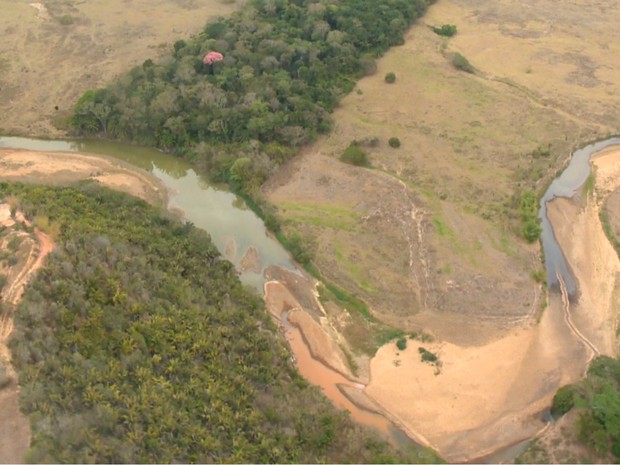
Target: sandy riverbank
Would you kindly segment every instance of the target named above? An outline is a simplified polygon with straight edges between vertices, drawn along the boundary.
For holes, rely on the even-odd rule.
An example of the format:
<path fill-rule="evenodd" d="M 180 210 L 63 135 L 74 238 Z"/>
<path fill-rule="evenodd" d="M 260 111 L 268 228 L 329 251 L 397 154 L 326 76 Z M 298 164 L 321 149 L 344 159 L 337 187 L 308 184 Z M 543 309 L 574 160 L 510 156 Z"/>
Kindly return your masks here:
<path fill-rule="evenodd" d="M 95 181 L 107 187 L 127 193 L 153 204 L 165 204 L 167 200 L 167 192 L 165 186 L 158 180 L 147 172 L 132 166 L 124 162 L 103 156 L 68 152 L 43 152 L 27 150 L 4 148 L 0 148 L 0 180 L 7 181 L 15 181 L 61 185 L 68 184 L 87 179 Z"/>

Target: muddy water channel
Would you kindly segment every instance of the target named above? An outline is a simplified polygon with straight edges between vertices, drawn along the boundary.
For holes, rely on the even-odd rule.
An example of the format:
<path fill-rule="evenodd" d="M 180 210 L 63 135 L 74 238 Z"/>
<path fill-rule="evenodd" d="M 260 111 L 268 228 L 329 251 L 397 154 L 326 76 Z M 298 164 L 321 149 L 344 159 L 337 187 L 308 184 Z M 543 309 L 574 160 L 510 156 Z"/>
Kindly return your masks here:
<path fill-rule="evenodd" d="M 540 207 L 539 216 L 542 228 L 541 240 L 544 253 L 548 287 L 559 287 L 558 274 L 562 278 L 565 284 L 567 293 L 573 298 L 578 295 L 578 285 L 568 265 L 554 234 L 553 229 L 547 215 L 547 203 L 557 197 L 572 197 L 579 188 L 584 184 L 591 172 L 590 158 L 595 153 L 613 145 L 620 145 L 620 137 L 614 137 L 591 144 L 577 150 L 572 154 L 570 162 L 563 172 L 552 182 L 540 201 Z"/>
<path fill-rule="evenodd" d="M 0 148 L 13 148 L 37 151 L 81 152 L 102 155 L 118 159 L 148 171 L 162 182 L 169 190 L 169 209 L 182 212 L 184 219 L 209 232 L 214 243 L 221 253 L 239 268 L 241 281 L 256 288 L 262 294 L 265 281 L 264 270 L 273 265 L 298 272 L 287 251 L 269 235 L 263 223 L 245 204 L 243 200 L 223 187 L 214 185 L 195 171 L 190 163 L 154 149 L 106 141 L 62 140 L 43 140 L 13 137 L 0 137 Z M 338 387 L 343 384 L 358 388 L 363 388 L 312 357 L 299 329 L 288 322 L 284 314 L 283 328 L 294 355 L 300 373 L 311 383 L 321 387 L 326 395 L 337 407 L 349 410 L 353 418 L 363 424 L 376 428 L 393 444 L 403 446 L 416 445 L 409 437 L 383 416 L 358 407 L 346 397 Z M 239 266 L 245 255 L 252 249 L 255 264 L 247 269 Z"/>

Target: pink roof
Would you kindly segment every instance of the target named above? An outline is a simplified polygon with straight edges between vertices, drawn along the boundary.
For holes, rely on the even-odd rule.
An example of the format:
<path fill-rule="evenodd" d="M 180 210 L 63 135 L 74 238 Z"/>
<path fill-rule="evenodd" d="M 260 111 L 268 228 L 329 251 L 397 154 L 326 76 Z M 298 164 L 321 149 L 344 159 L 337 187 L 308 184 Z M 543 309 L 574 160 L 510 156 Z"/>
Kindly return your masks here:
<path fill-rule="evenodd" d="M 221 53 L 214 51 L 208 53 L 204 56 L 203 61 L 205 64 L 210 65 L 216 62 L 221 61 L 222 61 L 224 57 Z"/>

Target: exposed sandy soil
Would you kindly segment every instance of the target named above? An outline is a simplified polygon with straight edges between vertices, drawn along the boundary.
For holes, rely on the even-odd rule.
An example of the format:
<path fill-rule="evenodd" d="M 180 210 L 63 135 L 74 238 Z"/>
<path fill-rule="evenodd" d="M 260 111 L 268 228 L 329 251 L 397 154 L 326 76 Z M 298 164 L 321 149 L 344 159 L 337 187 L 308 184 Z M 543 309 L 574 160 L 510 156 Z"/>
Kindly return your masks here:
<path fill-rule="evenodd" d="M 571 304 L 571 315 L 576 326 L 601 354 L 617 356 L 618 346 L 616 334 L 618 311 L 620 307 L 619 290 L 620 259 L 605 235 L 598 215 L 608 199 L 620 190 L 620 147 L 611 147 L 596 154 L 592 159 L 596 180 L 594 191 L 584 199 L 557 199 L 550 203 L 548 210 L 558 240 L 573 271 L 579 282 L 580 295 L 577 304 Z M 594 457 L 592 452 L 579 445 L 577 433 L 578 412 L 572 412 L 556 423 L 529 449 L 522 459 L 548 463 L 576 463 L 607 462 L 609 458 Z M 620 205 L 610 201 L 606 207 L 611 223 L 617 223 L 620 216 Z"/>
<path fill-rule="evenodd" d="M 48 0 L 40 2 L 25 0 L 0 0 L 0 31 L 3 39 L 0 43 L 0 100 L 3 104 L 3 110 L 0 114 L 0 132 L 32 136 L 59 136 L 63 134 L 54 125 L 54 121 L 67 116 L 77 100 L 86 90 L 107 84 L 116 77 L 148 59 L 156 59 L 169 53 L 169 49 L 175 41 L 199 32 L 208 19 L 229 14 L 238 7 L 238 1 L 224 2 L 217 0 L 112 0 L 100 1 Z"/>
<path fill-rule="evenodd" d="M 606 196 L 620 185 L 620 149 L 616 147 L 602 152 L 592 159 L 596 170 L 595 193 L 581 200 L 586 203 L 582 207 L 577 200 L 557 199 L 548 204 L 548 212 L 557 238 L 579 282 L 580 294 L 578 302 L 567 305 L 556 293 L 550 295 L 550 303 L 539 323 L 516 329 L 491 343 L 475 347 L 465 347 L 445 342 L 421 344 L 410 341 L 410 348 L 399 354 L 394 344 L 382 347 L 371 363 L 371 381 L 365 392 L 384 408 L 422 435 L 449 461 L 463 461 L 481 457 L 498 448 L 531 436 L 543 427 L 543 422 L 535 420 L 536 414 L 548 407 L 557 388 L 581 378 L 594 354 L 616 355 L 616 323 L 618 306 L 615 299 L 620 260 L 604 233 L 599 218 L 599 210 Z M 442 363 L 440 373 L 421 360 L 416 346 L 422 346 L 439 356 Z M 596 350 L 583 343 L 585 337 Z M 556 434 L 557 424 L 548 434 Z M 403 386 L 402 379 L 412 380 Z"/>
<path fill-rule="evenodd" d="M 66 152 L 38 152 L 26 150 L 10 149 L 0 149 L 0 179 L 7 181 L 18 181 L 51 184 L 67 184 L 86 179 L 94 180 L 105 186 L 122 191 L 151 203 L 158 204 L 164 204 L 167 198 L 167 192 L 161 182 L 147 172 L 139 169 L 121 161 L 99 156 Z"/>
<path fill-rule="evenodd" d="M 258 250 L 255 246 L 250 246 L 246 250 L 239 263 L 239 267 L 242 272 L 251 271 L 256 273 L 260 273 L 262 266 L 261 268 L 260 258 Z"/>
<path fill-rule="evenodd" d="M 278 281 L 269 281 L 264 284 L 266 308 L 275 317 L 277 321 L 281 321 L 283 311 L 287 313 L 288 322 L 299 328 L 305 342 L 314 358 L 334 370 L 346 376 L 351 376 L 345 356 L 335 340 L 333 329 L 321 324 L 329 325 L 327 319 L 323 318 L 319 321 L 303 310 L 302 306 L 286 285 Z"/>
<path fill-rule="evenodd" d="M 394 343 L 382 347 L 371 362 L 371 381 L 366 390 L 367 394 L 388 411 L 427 439 L 446 460 L 453 462 L 471 460 L 533 435 L 545 425 L 536 415 L 547 408 L 558 387 L 581 376 L 584 362 L 589 355 L 572 334 L 566 331 L 561 308 L 553 306 L 545 311 L 539 325 L 517 329 L 491 343 L 476 347 L 465 347 L 445 342 L 422 344 L 409 341 L 409 348 L 399 353 Z M 441 362 L 440 372 L 422 360 L 418 351 L 419 345 L 436 354 Z"/>

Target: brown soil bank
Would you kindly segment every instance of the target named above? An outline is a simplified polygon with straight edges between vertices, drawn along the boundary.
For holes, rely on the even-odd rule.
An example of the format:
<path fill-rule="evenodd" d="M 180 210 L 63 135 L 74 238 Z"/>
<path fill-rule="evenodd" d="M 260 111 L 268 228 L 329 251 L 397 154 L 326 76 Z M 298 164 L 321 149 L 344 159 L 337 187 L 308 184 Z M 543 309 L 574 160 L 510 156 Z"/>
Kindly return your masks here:
<path fill-rule="evenodd" d="M 4 108 L 0 115 L 0 132 L 32 136 L 58 136 L 63 134 L 54 126 L 54 121 L 67 116 L 82 93 L 88 89 L 105 85 L 134 66 L 142 64 L 146 59 L 155 59 L 167 54 L 173 42 L 199 32 L 209 18 L 230 14 L 238 5 L 238 1 L 204 0 L 115 0 L 98 1 L 44 0 L 38 3 L 27 0 L 0 0 L 0 29 L 3 39 L 0 43 L 0 100 Z"/>
<path fill-rule="evenodd" d="M 615 146 L 604 150 L 595 155 L 592 160 L 596 178 L 595 188 L 579 201 L 559 199 L 552 202 L 549 211 L 557 238 L 579 282 L 581 298 L 572 309 L 573 320 L 580 330 L 602 354 L 614 356 L 618 353 L 618 343 L 615 332 L 620 304 L 620 263 L 617 253 L 605 236 L 599 217 L 601 209 L 605 207 L 610 226 L 617 239 L 620 222 L 620 147 Z M 584 447 L 578 438 L 579 410 L 568 414 L 550 428 L 528 451 L 523 459 L 549 463 L 595 463 L 609 459 L 593 456 L 593 452 Z"/>

